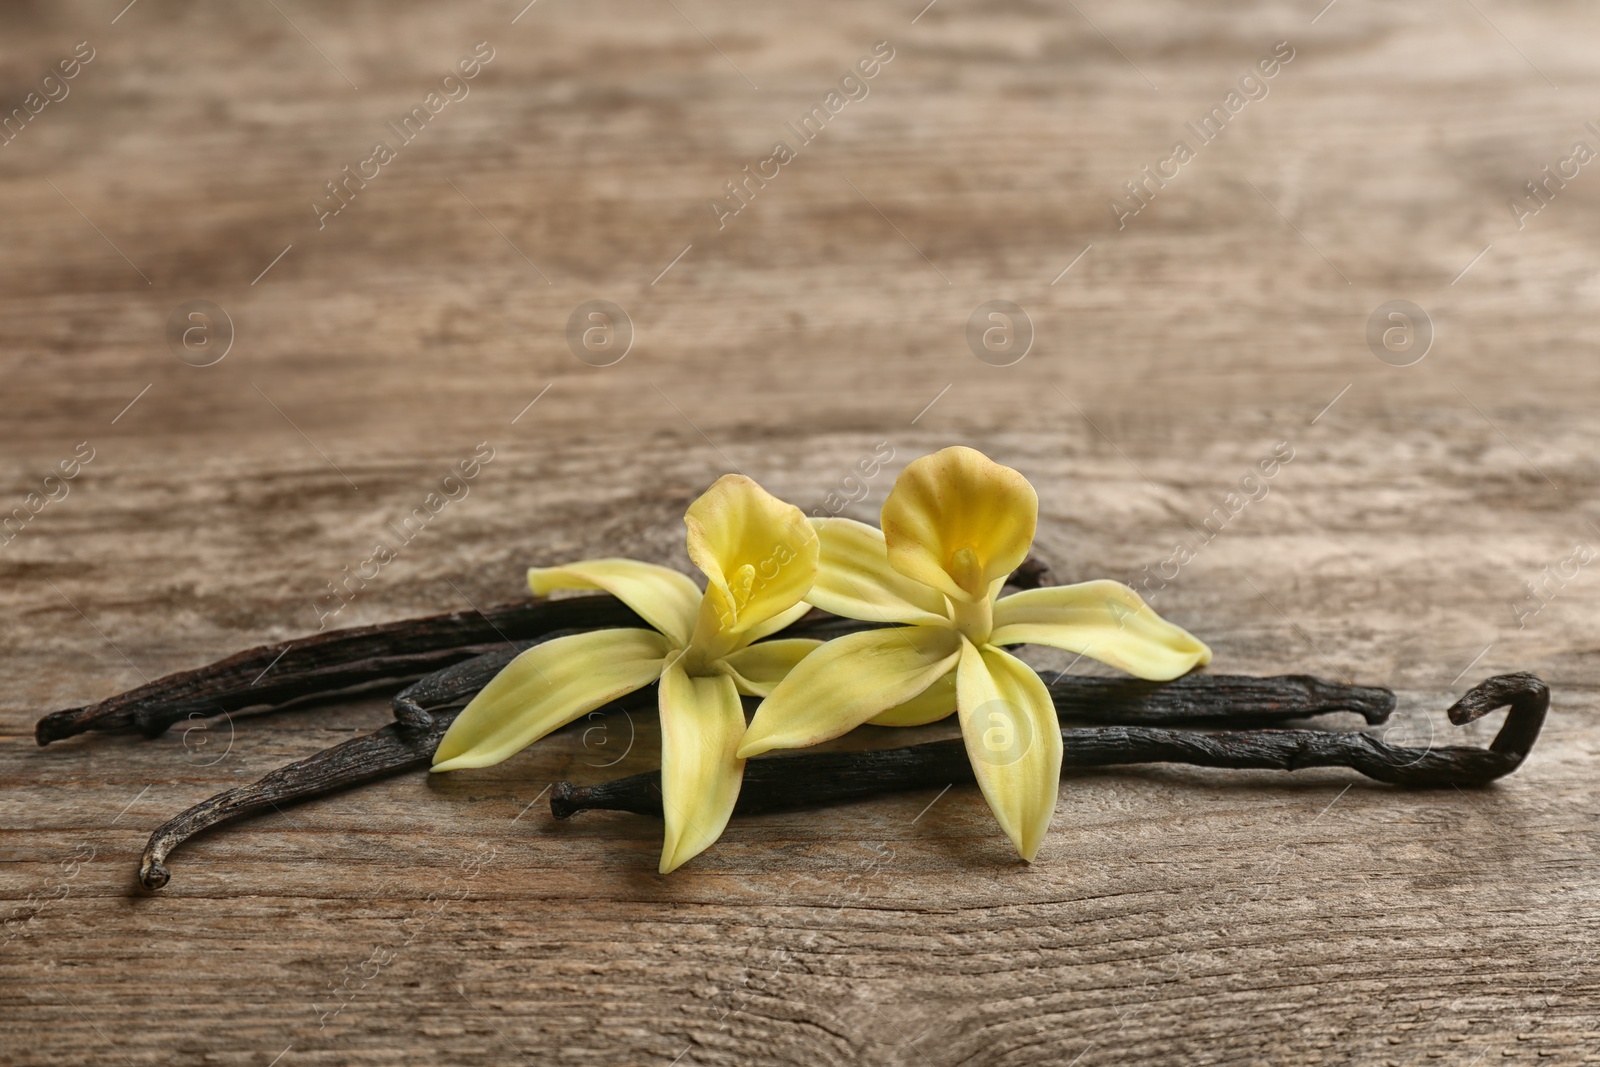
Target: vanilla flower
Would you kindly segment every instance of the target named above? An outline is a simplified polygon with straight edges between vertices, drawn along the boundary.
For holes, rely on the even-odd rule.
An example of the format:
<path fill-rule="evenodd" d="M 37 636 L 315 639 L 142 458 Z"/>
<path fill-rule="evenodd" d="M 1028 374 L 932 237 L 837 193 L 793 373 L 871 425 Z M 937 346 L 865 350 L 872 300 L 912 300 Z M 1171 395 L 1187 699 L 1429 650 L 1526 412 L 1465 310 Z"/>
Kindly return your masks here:
<path fill-rule="evenodd" d="M 802 661 L 765 697 L 736 752 L 740 758 L 823 742 L 870 721 L 896 726 L 932 722 L 956 710 L 976 779 L 997 820 L 1025 861 L 1034 859 L 1053 815 L 1063 754 L 1058 719 L 1048 689 L 1033 669 L 1000 647 L 1031 642 L 1080 653 L 1149 680 L 1169 680 L 1210 661 L 1210 650 L 1188 632 L 1162 619 L 1125 585 L 1105 580 L 1026 591 L 997 599 L 1006 578 L 1026 558 L 1034 536 L 1039 502 L 1023 475 L 967 447 L 951 447 L 910 463 L 897 480 L 881 512 L 882 531 L 846 518 L 813 520 L 821 538 L 821 571 L 806 599 L 836 616 L 901 625 L 854 634 L 828 642 Z"/>
<path fill-rule="evenodd" d="M 711 845 L 726 827 L 742 782 L 744 760 L 735 753 L 746 725 L 739 695 L 764 696 L 819 641 L 802 639 L 757 640 L 782 629 L 810 610 L 803 600 L 818 573 L 819 539 L 800 510 L 773 497 L 748 477 L 728 475 L 719 480 L 686 511 L 688 555 L 709 581 L 704 595 L 689 577 L 668 568 L 625 559 L 600 559 L 528 571 L 529 586 L 537 596 L 559 589 L 602 589 L 623 601 L 653 628 L 606 629 L 557 638 L 530 648 L 517 657 L 470 702 L 447 731 L 434 756 L 434 772 L 491 766 L 596 708 L 659 680 L 661 779 L 665 833 L 659 872 L 670 872 Z"/>

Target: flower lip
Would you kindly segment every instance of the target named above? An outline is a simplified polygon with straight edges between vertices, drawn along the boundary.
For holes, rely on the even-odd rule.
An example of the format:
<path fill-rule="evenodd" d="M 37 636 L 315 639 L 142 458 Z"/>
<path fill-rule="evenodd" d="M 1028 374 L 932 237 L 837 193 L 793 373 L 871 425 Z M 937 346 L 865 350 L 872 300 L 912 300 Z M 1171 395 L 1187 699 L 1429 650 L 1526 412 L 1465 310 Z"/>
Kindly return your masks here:
<path fill-rule="evenodd" d="M 1037 493 L 1021 474 L 966 446 L 953 446 L 915 460 L 902 471 L 882 508 L 881 517 L 889 564 L 897 573 L 938 590 L 954 601 L 973 602 L 987 597 L 989 584 L 1013 571 L 1026 557 L 1036 529 L 1038 506 Z"/>
<path fill-rule="evenodd" d="M 819 542 L 805 516 L 797 507 L 777 499 L 748 477 L 725 474 L 688 508 L 685 518 L 689 559 L 707 576 L 708 586 L 695 637 L 710 640 L 712 633 L 735 635 L 744 633 L 800 602 L 813 584 L 818 570 Z"/>

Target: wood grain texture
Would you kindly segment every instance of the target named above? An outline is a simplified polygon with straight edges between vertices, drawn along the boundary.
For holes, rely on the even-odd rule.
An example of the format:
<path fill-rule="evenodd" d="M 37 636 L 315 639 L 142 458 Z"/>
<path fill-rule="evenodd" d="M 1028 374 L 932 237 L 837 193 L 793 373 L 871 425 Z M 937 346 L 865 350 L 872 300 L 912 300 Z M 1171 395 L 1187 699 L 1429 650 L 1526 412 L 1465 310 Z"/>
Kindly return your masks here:
<path fill-rule="evenodd" d="M 85 440 L 95 458 L 0 551 L 0 908 L 0 1062 L 24 1064 L 845 1064 L 925 1065 L 1580 1062 L 1600 1058 L 1595 762 L 1600 745 L 1600 608 L 1592 565 L 1549 579 L 1597 531 L 1600 176 L 1586 165 L 1520 227 L 1507 204 L 1599 123 L 1592 4 L 1161 3 L 735 3 L 211 4 L 9 4 L 0 15 L 0 105 L 9 113 L 82 40 L 96 56 L 0 153 L 0 512 L 10 512 Z M 1196 553 L 1153 603 L 1214 646 L 1218 671 L 1318 674 L 1397 689 L 1402 706 L 1389 740 L 1490 739 L 1500 716 L 1454 731 L 1442 712 L 1467 686 L 1497 671 L 1534 670 L 1555 692 L 1546 732 L 1524 769 L 1486 791 L 1399 792 L 1335 770 L 1292 775 L 1165 768 L 1073 775 L 1038 863 L 1020 866 L 972 788 L 736 822 L 717 846 L 669 878 L 655 875 L 659 825 L 605 812 L 551 821 L 542 789 L 650 769 L 659 743 L 648 715 L 598 734 L 574 727 L 492 770 L 388 781 L 197 839 L 160 896 L 137 890 L 134 862 L 151 827 L 197 800 L 381 723 L 380 699 L 181 727 L 154 741 L 91 737 L 35 748 L 35 717 L 318 626 L 320 599 L 485 440 L 495 457 L 331 622 L 345 626 L 505 601 L 527 565 L 614 553 L 683 566 L 682 507 L 733 467 L 810 510 L 884 441 L 895 457 L 847 513 L 870 519 L 905 461 L 948 443 L 969 443 L 1026 472 L 1042 498 L 1038 549 L 1062 578 L 1139 578 L 1186 542 Z M 1120 231 L 1107 204 L 1283 39 L 1295 58 Z M 723 230 L 707 206 L 881 40 L 895 57 Z M 309 206 L 481 41 L 495 58 L 322 230 Z M 223 306 L 237 333 L 227 358 L 206 368 L 174 359 L 163 334 L 173 309 L 198 298 Z M 567 317 L 592 298 L 622 305 L 636 333 L 627 359 L 595 368 L 568 350 Z M 1037 333 L 1026 359 L 993 367 L 967 349 L 967 319 L 992 298 L 1021 304 Z M 1368 316 L 1394 298 L 1421 304 L 1436 330 L 1426 359 L 1395 368 L 1367 348 Z M 1294 456 L 1213 538 L 1202 523 L 1280 441 Z M 851 739 L 867 745 L 949 735 L 939 726 Z"/>

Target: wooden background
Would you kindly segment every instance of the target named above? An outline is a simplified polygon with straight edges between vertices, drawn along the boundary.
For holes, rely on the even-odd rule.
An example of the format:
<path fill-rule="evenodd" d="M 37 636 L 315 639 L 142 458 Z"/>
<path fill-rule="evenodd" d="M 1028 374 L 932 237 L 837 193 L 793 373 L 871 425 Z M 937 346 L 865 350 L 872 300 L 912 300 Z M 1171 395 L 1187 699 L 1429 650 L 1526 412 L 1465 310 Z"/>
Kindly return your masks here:
<path fill-rule="evenodd" d="M 95 57 L 0 153 L 0 512 L 17 507 L 84 441 L 95 458 L 0 551 L 0 908 L 0 1062 L 36 1064 L 968 1064 L 1575 1062 L 1600 1059 L 1595 766 L 1600 740 L 1600 578 L 1567 560 L 1597 547 L 1600 174 L 1584 166 L 1520 226 L 1508 203 L 1600 121 L 1594 5 L 1324 0 L 1216 5 L 1101 0 L 770 4 L 669 0 L 352 4 L 96 0 L 7 4 L 0 14 L 0 103 L 8 114 L 82 40 Z M 339 626 L 516 599 L 524 566 L 615 553 L 682 565 L 681 510 L 718 474 L 737 468 L 809 510 L 885 441 L 896 457 L 847 513 L 870 519 L 905 461 L 952 442 L 979 446 L 1033 479 L 1043 502 L 1038 549 L 1062 579 L 1133 576 L 1163 560 L 1279 441 L 1294 457 L 1154 601 L 1212 644 L 1218 671 L 1317 674 L 1395 687 L 1402 703 L 1390 740 L 1489 739 L 1500 717 L 1454 732 L 1441 711 L 1489 673 L 1532 669 L 1556 691 L 1545 736 L 1523 771 L 1484 792 L 1400 792 L 1333 770 L 1293 775 L 1163 768 L 1072 776 L 1037 864 L 1017 864 L 973 788 L 745 821 L 675 876 L 656 875 L 659 826 L 624 814 L 552 822 L 540 794 L 556 778 L 594 781 L 651 767 L 659 749 L 649 715 L 600 733 L 569 730 L 491 771 L 396 780 L 242 824 L 176 853 L 169 889 L 140 893 L 134 865 L 149 829 L 193 802 L 384 721 L 383 700 L 200 725 L 152 741 L 96 736 L 36 749 L 36 716 L 316 627 L 318 598 L 483 441 L 495 450 L 479 479 L 332 621 Z M 1281 40 L 1295 58 L 1120 231 L 1108 203 Z M 882 40 L 895 58 L 722 230 L 707 205 Z M 311 204 L 482 41 L 495 51 L 484 71 L 320 231 Z M 590 367 L 567 347 L 568 315 L 593 298 L 625 308 L 635 339 L 621 363 Z M 1020 363 L 980 362 L 964 338 L 974 308 L 996 298 L 1022 306 L 1037 336 Z M 1368 316 L 1396 298 L 1425 308 L 1436 337 L 1421 362 L 1397 368 L 1368 348 Z M 163 331 L 189 300 L 219 304 L 234 324 L 227 358 L 203 368 L 177 358 Z"/>

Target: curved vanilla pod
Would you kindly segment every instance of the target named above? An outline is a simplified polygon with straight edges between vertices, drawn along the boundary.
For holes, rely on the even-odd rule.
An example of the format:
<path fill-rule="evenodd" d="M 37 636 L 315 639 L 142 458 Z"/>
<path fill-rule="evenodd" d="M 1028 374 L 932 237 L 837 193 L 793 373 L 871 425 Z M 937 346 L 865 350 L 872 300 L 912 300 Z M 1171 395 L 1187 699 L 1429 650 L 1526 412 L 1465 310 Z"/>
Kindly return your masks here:
<path fill-rule="evenodd" d="M 278 811 L 307 799 L 430 766 L 435 750 L 459 712 L 458 708 L 422 710 L 430 718 L 421 728 L 398 721 L 274 770 L 255 782 L 224 791 L 196 804 L 153 831 L 140 862 L 139 880 L 146 889 L 158 889 L 166 885 L 171 875 L 164 861 L 175 848 L 197 834 L 220 823 L 272 809 Z M 598 710 L 608 713 L 656 706 L 656 686 L 650 685 Z"/>
<path fill-rule="evenodd" d="M 279 768 L 255 782 L 216 795 L 163 824 L 151 835 L 140 863 L 139 880 L 146 889 L 158 889 L 167 884 L 171 873 L 164 863 L 168 853 L 191 836 L 224 821 L 386 777 L 409 769 L 425 767 L 456 713 L 437 714 L 430 729 L 421 733 L 406 732 L 396 723 Z"/>
<path fill-rule="evenodd" d="M 277 769 L 253 783 L 218 793 L 160 826 L 150 837 L 140 864 L 139 879 L 148 890 L 162 888 L 171 876 L 163 861 L 173 848 L 213 825 L 272 807 L 276 809 L 319 795 L 429 766 L 437 746 L 460 710 L 450 706 L 467 702 L 492 674 L 526 648 L 579 631 L 565 628 L 531 639 L 507 643 L 492 652 L 432 673 L 392 698 L 396 722 Z M 632 705 L 631 694 L 604 710 L 616 710 Z M 652 703 L 656 699 L 653 685 L 645 691 Z"/>
<path fill-rule="evenodd" d="M 1450 722 L 1461 726 L 1502 706 L 1511 706 L 1503 726 L 1488 749 L 1469 747 L 1415 748 L 1390 745 L 1365 733 L 1310 730 L 1259 730 L 1206 733 L 1137 726 L 1063 729 L 1063 768 L 1112 766 L 1143 763 L 1180 763 L 1211 767 L 1295 770 L 1313 767 L 1347 767 L 1382 782 L 1408 786 L 1481 786 L 1512 772 L 1522 763 L 1537 738 L 1549 706 L 1549 689 L 1535 675 L 1519 673 L 1492 677 L 1472 689 L 1449 709 Z M 735 814 L 751 814 L 838 802 L 886 793 L 975 781 L 963 740 L 953 740 L 865 752 L 819 753 L 753 759 L 747 763 Z M 660 774 L 647 772 L 591 787 L 558 782 L 551 794 L 551 811 L 559 819 L 587 810 L 617 810 L 661 817 Z"/>
<path fill-rule="evenodd" d="M 222 792 L 196 805 L 159 827 L 150 837 L 140 868 L 140 881 L 149 889 L 161 888 L 171 875 L 164 863 L 170 852 L 189 838 L 216 824 L 414 769 L 425 769 L 457 710 L 522 649 L 573 631 L 556 631 L 536 640 L 518 642 L 431 674 L 399 693 L 393 701 L 397 722 L 271 772 L 259 781 Z M 1256 722 L 1265 714 L 1282 719 L 1310 717 L 1332 711 L 1356 711 L 1375 723 L 1386 717 L 1395 700 L 1387 690 L 1339 685 L 1304 675 L 1270 678 L 1195 674 L 1165 684 L 1067 676 L 1057 680 L 1052 689 L 1061 717 L 1079 720 L 1098 714 L 1104 722 L 1121 715 L 1130 721 L 1207 722 Z M 844 796 L 866 795 L 916 784 L 882 786 L 898 773 L 916 773 L 921 768 L 944 783 L 952 780 L 928 752 L 937 745 L 845 754 L 818 754 L 753 761 L 747 765 L 746 783 L 771 773 L 763 768 L 795 759 L 821 760 L 819 773 L 841 783 L 860 782 L 863 789 Z M 654 706 L 657 691 L 653 684 L 600 711 Z M 832 628 L 861 625 L 826 616 L 806 629 L 823 637 Z M 971 780 L 964 752 L 957 752 L 958 762 Z M 801 788 L 823 788 L 817 782 Z"/>
<path fill-rule="evenodd" d="M 89 731 L 136 732 L 152 737 L 190 716 L 203 717 L 254 707 L 279 708 L 296 701 L 423 675 L 514 641 L 535 638 L 555 630 L 642 625 L 638 616 L 614 597 L 598 595 L 552 601 L 540 600 L 492 608 L 485 612 L 454 612 L 370 626 L 333 630 L 241 652 L 201 668 L 169 675 L 97 703 L 47 714 L 36 725 L 36 741 L 41 745 Z"/>

